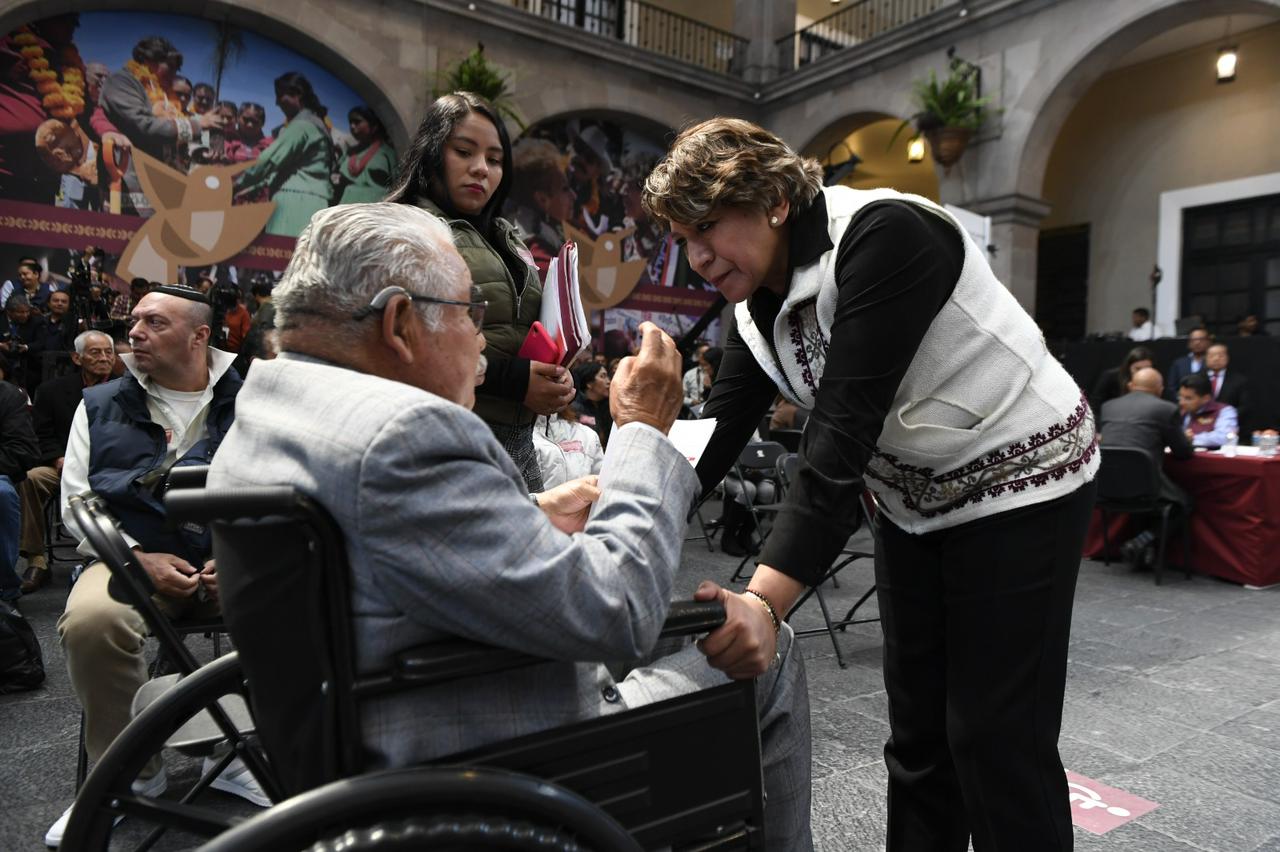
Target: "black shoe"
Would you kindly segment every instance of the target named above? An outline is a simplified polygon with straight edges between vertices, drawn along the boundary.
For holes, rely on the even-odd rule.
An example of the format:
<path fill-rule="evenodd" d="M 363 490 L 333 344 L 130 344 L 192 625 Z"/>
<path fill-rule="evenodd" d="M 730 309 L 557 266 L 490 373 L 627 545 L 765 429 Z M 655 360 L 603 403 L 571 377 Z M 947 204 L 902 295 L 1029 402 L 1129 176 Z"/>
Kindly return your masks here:
<path fill-rule="evenodd" d="M 747 555 L 749 551 L 741 542 L 738 535 L 733 531 L 725 530 L 720 541 L 720 548 L 723 553 L 735 557 L 742 557 Z"/>
<path fill-rule="evenodd" d="M 48 585 L 51 581 L 51 572 L 49 568 L 41 566 L 32 566 L 27 569 L 22 579 L 21 586 L 21 590 L 23 594 L 30 594 Z"/>

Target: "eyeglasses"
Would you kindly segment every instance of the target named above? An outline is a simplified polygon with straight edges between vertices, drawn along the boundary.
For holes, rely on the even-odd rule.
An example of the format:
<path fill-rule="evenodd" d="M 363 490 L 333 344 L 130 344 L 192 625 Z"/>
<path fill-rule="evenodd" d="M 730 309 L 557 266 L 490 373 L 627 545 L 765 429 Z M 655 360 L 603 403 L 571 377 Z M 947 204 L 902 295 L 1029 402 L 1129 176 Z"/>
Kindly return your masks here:
<path fill-rule="evenodd" d="M 481 329 L 488 301 L 481 299 L 482 293 L 478 287 L 471 286 L 471 301 L 463 301 L 424 296 L 410 293 L 404 287 L 392 286 L 379 291 L 367 306 L 352 314 L 352 319 L 359 320 L 373 313 L 382 311 L 394 296 L 402 295 L 415 302 L 463 306 L 468 307 L 471 321 L 477 331 Z"/>

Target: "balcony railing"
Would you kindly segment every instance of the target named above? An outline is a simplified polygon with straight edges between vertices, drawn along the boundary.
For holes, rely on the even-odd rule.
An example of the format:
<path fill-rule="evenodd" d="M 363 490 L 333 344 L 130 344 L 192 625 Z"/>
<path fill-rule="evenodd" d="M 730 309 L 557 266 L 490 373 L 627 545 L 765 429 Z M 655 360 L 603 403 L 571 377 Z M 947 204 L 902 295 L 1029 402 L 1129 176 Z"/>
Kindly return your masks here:
<path fill-rule="evenodd" d="M 749 41 L 734 34 L 638 0 L 512 0 L 512 5 L 527 12 L 599 35 L 616 39 L 639 48 L 724 75 L 742 77 Z"/>
<path fill-rule="evenodd" d="M 781 39 L 776 42 L 780 67 L 785 70 L 794 70 L 832 54 L 874 38 L 924 17 L 956 0 L 856 0 L 851 5 Z"/>

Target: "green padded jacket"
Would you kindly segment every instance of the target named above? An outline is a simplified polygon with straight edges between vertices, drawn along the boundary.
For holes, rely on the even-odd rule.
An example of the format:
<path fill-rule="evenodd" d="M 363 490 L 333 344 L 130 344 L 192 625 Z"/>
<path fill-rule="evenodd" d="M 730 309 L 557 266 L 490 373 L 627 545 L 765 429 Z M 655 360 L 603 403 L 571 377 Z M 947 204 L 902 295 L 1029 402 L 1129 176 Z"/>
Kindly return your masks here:
<path fill-rule="evenodd" d="M 514 263 L 510 265 L 472 224 L 462 218 L 450 218 L 431 199 L 417 198 L 416 205 L 438 217 L 451 228 L 456 247 L 470 271 L 473 281 L 488 302 L 483 326 L 486 342 L 484 353 L 489 363 L 489 376 L 477 391 L 474 412 L 488 423 L 508 426 L 532 424 L 537 414 L 522 404 L 528 385 L 528 360 L 517 358 L 517 353 L 540 313 L 542 289 L 536 269 L 526 257 L 528 251 L 518 237 L 515 226 L 501 218 L 495 219 L 495 229 Z M 518 291 L 512 277 L 512 266 L 524 267 L 525 278 L 523 288 Z"/>

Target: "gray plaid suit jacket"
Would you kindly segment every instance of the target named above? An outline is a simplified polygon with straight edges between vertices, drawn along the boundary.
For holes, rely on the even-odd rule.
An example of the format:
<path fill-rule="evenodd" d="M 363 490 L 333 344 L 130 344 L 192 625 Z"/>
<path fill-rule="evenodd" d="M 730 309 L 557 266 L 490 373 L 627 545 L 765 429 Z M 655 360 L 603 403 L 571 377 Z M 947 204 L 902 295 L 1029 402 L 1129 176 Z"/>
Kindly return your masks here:
<path fill-rule="evenodd" d="M 637 692 L 615 681 L 599 661 L 641 658 L 650 652 L 667 613 L 687 515 L 699 484 L 688 461 L 657 431 L 637 423 L 621 428 L 609 446 L 599 483 L 603 494 L 584 533 L 568 536 L 558 531 L 528 499 L 521 475 L 483 422 L 468 410 L 422 390 L 289 353 L 275 361 L 257 361 L 237 399 L 237 418 L 211 465 L 210 487 L 290 484 L 324 504 L 343 530 L 352 573 L 357 662 L 362 672 L 385 668 L 397 650 L 449 636 L 462 636 L 562 661 L 387 698 L 362 706 L 366 740 L 378 767 L 412 764 L 482 744 L 621 710 Z M 694 650 L 682 657 L 705 683 L 724 676 L 712 671 Z"/>

